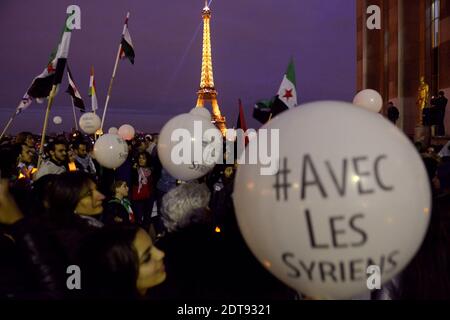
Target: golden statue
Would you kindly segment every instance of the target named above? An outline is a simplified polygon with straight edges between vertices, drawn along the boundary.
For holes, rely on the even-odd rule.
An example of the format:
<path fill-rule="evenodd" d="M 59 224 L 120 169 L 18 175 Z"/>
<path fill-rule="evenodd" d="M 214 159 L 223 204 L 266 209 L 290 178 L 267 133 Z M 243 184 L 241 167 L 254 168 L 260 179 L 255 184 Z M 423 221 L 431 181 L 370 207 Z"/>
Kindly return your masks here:
<path fill-rule="evenodd" d="M 425 78 L 422 76 L 420 79 L 420 84 L 418 90 L 418 95 L 416 103 L 417 107 L 418 116 L 417 117 L 417 125 L 422 125 L 423 123 L 423 110 L 426 106 L 428 102 L 429 96 L 429 85 L 425 82 Z"/>

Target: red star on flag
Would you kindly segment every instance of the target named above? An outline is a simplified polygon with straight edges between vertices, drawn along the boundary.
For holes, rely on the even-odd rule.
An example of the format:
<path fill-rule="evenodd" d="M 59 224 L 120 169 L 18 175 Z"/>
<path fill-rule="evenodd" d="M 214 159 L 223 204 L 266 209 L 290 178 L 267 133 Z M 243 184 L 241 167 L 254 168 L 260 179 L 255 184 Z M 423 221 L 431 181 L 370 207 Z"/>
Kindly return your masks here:
<path fill-rule="evenodd" d="M 53 65 L 53 62 L 51 62 L 47 67 L 47 72 L 49 73 L 51 73 L 57 70 L 55 68 Z"/>
<path fill-rule="evenodd" d="M 293 89 L 287 90 L 286 88 L 283 98 L 286 98 L 286 100 L 290 100 L 288 99 L 293 97 L 292 93 Z"/>

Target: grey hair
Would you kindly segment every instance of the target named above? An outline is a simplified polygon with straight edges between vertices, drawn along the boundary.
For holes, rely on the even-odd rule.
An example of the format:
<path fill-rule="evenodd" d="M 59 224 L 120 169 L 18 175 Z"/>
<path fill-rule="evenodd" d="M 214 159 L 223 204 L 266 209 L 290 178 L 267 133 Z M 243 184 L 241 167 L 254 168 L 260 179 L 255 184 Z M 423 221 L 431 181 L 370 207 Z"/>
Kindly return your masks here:
<path fill-rule="evenodd" d="M 209 217 L 205 209 L 208 207 L 210 196 L 210 192 L 206 184 L 200 184 L 196 182 L 190 182 L 188 183 L 182 184 L 171 190 L 163 196 L 162 203 L 162 219 L 165 226 L 169 232 L 175 232 L 191 225 L 206 222 Z"/>

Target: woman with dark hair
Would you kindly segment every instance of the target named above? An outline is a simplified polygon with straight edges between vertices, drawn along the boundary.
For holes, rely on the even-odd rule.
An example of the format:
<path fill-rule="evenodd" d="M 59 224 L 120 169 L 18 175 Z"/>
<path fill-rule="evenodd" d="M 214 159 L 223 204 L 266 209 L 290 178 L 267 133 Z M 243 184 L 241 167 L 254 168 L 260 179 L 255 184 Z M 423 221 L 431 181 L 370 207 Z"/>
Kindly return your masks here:
<path fill-rule="evenodd" d="M 35 299 L 59 299 L 65 297 L 65 269 L 68 265 L 60 258 L 63 253 L 57 249 L 43 224 L 24 215 L 9 190 L 7 180 L 0 180 L 0 235 L 1 259 L 0 268 L 2 279 L 0 297 Z"/>
<path fill-rule="evenodd" d="M 83 239 L 103 227 L 103 223 L 98 220 L 103 211 L 103 207 L 102 203 L 104 196 L 97 190 L 96 185 L 90 175 L 80 171 L 63 173 L 54 177 L 49 185 L 45 188 L 48 193 L 44 198 L 45 213 L 40 217 L 42 222 L 49 230 L 49 236 L 54 238 L 55 246 L 58 246 L 57 250 L 67 265 L 78 264 L 78 249 Z"/>
<path fill-rule="evenodd" d="M 17 136 L 16 135 L 15 142 L 17 144 L 25 144 L 29 147 L 34 149 L 35 147 L 35 140 L 33 134 L 30 132 L 20 132 Z"/>
<path fill-rule="evenodd" d="M 162 283 L 166 277 L 163 260 L 165 254 L 154 246 L 150 237 L 144 230 L 134 226 L 124 227 L 107 227 L 87 239 L 80 250 L 82 277 L 83 296 L 91 298 L 132 299 L 144 296 L 148 289 Z"/>
<path fill-rule="evenodd" d="M 49 188 L 48 201 L 48 219 L 52 221 L 64 223 L 74 220 L 75 215 L 85 219 L 87 223 L 93 226 L 101 227 L 102 225 L 94 216 L 98 217 L 102 214 L 103 210 L 102 202 L 105 197 L 98 190 L 93 178 L 89 175 L 80 171 L 75 172 L 68 172 L 58 175 L 54 180 L 52 184 Z"/>

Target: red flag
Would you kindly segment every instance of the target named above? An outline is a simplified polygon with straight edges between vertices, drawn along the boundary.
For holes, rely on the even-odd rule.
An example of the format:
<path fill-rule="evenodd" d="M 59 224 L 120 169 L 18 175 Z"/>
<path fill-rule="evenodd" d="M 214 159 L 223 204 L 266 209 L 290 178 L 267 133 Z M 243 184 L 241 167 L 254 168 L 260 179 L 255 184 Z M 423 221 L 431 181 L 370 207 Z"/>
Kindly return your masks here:
<path fill-rule="evenodd" d="M 239 99 L 239 113 L 236 127 L 237 129 L 241 129 L 245 132 L 247 130 L 247 126 L 246 124 L 244 111 L 241 99 Z"/>
<path fill-rule="evenodd" d="M 247 130 L 248 129 L 246 124 L 245 117 L 244 109 L 242 103 L 241 99 L 239 99 L 239 113 L 237 121 L 236 129 L 242 129 L 244 132 L 244 134 Z M 247 135 L 245 138 L 245 145 L 247 145 L 249 141 Z"/>

